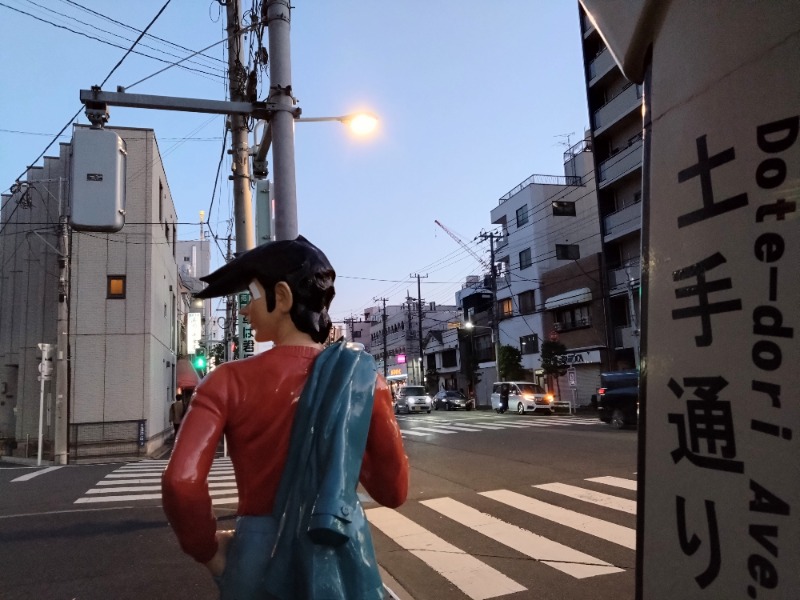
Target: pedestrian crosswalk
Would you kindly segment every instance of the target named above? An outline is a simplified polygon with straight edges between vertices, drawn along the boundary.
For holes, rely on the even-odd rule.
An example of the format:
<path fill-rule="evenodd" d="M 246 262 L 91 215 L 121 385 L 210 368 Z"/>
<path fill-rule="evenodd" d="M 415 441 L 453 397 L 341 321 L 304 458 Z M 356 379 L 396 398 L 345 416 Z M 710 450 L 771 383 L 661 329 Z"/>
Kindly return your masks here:
<path fill-rule="evenodd" d="M 141 462 L 125 464 L 106 476 L 82 496 L 76 500 L 74 504 L 90 504 L 161 500 L 161 476 L 167 464 L 167 460 L 147 460 Z M 238 501 L 238 494 L 232 465 L 229 458 L 217 458 L 212 465 L 208 479 L 209 491 L 213 505 L 231 505 L 235 507 Z"/>
<path fill-rule="evenodd" d="M 405 552 L 413 562 L 412 574 L 427 570 L 434 577 L 442 578 L 471 600 L 488 600 L 531 590 L 543 576 L 577 582 L 624 574 L 631 571 L 635 562 L 636 477 L 601 476 L 583 479 L 514 485 L 513 489 L 492 489 L 409 501 L 397 510 L 379 506 L 365 494 L 359 494 L 376 537 L 379 558 L 395 557 L 397 552 Z M 167 461 L 149 460 L 123 465 L 111 472 L 74 502 L 80 504 L 160 502 L 160 480 Z M 219 457 L 214 460 L 208 481 L 212 503 L 221 508 L 235 509 L 238 501 L 231 459 Z M 521 561 L 527 561 L 523 576 L 517 565 Z"/>
<path fill-rule="evenodd" d="M 409 439 L 424 437 L 436 434 L 449 434 L 509 429 L 528 429 L 570 427 L 578 425 L 599 427 L 603 425 L 597 418 L 568 416 L 553 416 L 534 419 L 523 417 L 518 418 L 510 417 L 500 417 L 494 418 L 485 416 L 465 417 L 458 419 L 427 415 L 398 415 L 397 419 L 401 429 L 401 433 L 404 438 Z"/>
<path fill-rule="evenodd" d="M 557 482 L 533 485 L 519 491 L 500 489 L 475 493 L 477 497 L 493 501 L 488 504 L 477 499 L 444 497 L 424 500 L 416 503 L 436 516 L 434 520 L 416 510 L 411 518 L 407 505 L 397 510 L 380 507 L 365 510 L 372 526 L 388 538 L 390 547 L 395 545 L 419 559 L 413 568 L 432 570 L 472 600 L 487 600 L 532 589 L 532 582 L 541 582 L 544 573 L 535 569 L 553 570 L 559 576 L 575 581 L 624 573 L 631 570 L 635 556 L 635 502 L 632 497 L 636 489 L 636 480 L 616 477 L 598 477 L 570 483 Z M 493 544 L 511 550 L 509 557 L 532 560 L 527 581 L 516 572 L 504 572 L 483 553 L 470 552 L 448 538 L 448 534 L 465 539 L 453 532 L 453 526 L 459 530 L 466 528 L 481 539 L 483 544 Z M 580 532 L 578 539 L 594 538 L 595 542 L 583 542 L 583 548 L 574 547 L 576 538 L 569 530 Z M 542 520 L 554 523 L 550 527 L 541 525 Z M 593 510 L 602 516 L 590 515 Z"/>

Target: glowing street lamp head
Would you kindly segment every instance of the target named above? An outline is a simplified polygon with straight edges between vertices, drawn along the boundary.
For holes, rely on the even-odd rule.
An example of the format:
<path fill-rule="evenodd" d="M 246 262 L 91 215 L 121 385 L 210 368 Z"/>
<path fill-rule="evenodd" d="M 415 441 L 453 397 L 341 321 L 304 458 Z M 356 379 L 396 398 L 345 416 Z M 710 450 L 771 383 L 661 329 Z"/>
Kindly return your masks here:
<path fill-rule="evenodd" d="M 378 120 L 375 115 L 368 113 L 358 113 L 344 118 L 344 122 L 348 124 L 353 132 L 359 135 L 366 135 L 373 132 L 377 126 Z"/>

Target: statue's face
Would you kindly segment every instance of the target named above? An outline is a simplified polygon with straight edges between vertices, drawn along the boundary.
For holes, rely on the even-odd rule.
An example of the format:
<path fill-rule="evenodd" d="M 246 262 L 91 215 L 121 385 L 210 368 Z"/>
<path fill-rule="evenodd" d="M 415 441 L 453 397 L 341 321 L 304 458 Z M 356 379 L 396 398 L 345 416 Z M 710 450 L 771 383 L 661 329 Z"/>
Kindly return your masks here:
<path fill-rule="evenodd" d="M 253 331 L 254 339 L 258 342 L 274 341 L 277 324 L 277 311 L 268 312 L 264 289 L 258 281 L 254 279 L 249 286 L 251 297 L 250 303 L 240 309 L 240 313 L 250 324 Z"/>

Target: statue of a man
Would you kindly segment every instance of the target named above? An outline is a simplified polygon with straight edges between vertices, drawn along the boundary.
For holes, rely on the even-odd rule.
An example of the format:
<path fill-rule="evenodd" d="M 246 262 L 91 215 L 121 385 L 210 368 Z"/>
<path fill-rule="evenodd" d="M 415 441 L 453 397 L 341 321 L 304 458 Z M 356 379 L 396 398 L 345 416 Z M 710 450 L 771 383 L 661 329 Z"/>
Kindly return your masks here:
<path fill-rule="evenodd" d="M 323 253 L 300 235 L 297 239 L 268 243 L 247 252 L 203 279 L 210 284 L 196 297 L 209 298 L 250 290 L 252 301 L 240 311 L 250 324 L 257 342 L 273 341 L 275 347 L 256 356 L 219 365 L 197 387 L 162 480 L 163 507 L 184 551 L 208 568 L 220 586 L 222 598 L 383 598 L 368 525 L 355 491 L 359 481 L 376 502 L 394 508 L 405 502 L 408 486 L 408 467 L 388 385 L 376 371 L 374 360 L 359 347 L 341 342 L 322 351 L 332 326 L 327 312 L 334 295 L 335 272 Z M 239 498 L 235 533 L 217 531 L 207 479 L 221 435 L 225 434 L 236 478 Z"/>

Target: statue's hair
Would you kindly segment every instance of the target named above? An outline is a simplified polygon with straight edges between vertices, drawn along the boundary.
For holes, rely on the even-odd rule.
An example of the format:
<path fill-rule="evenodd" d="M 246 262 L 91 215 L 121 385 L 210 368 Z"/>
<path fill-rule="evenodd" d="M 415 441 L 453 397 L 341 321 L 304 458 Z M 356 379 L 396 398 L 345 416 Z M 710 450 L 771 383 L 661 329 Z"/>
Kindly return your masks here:
<path fill-rule="evenodd" d="M 298 330 L 310 335 L 315 342 L 322 343 L 327 339 L 332 325 L 328 311 L 335 293 L 335 272 L 324 253 L 302 236 L 294 240 L 268 242 L 241 255 L 202 279 L 210 285 L 195 296 L 199 298 L 210 298 L 233 294 L 245 290 L 253 279 L 257 280 L 265 290 L 267 308 L 270 312 L 276 308 L 275 288 L 276 283 L 285 282 L 293 293 L 293 302 L 289 315 Z"/>

